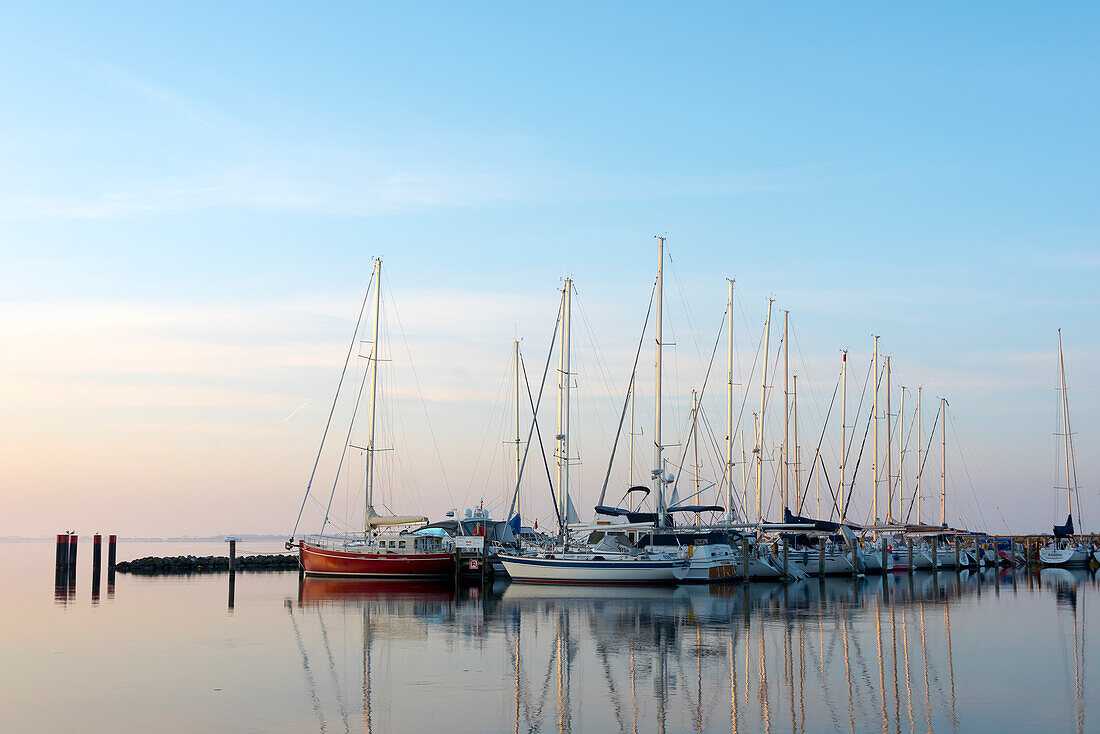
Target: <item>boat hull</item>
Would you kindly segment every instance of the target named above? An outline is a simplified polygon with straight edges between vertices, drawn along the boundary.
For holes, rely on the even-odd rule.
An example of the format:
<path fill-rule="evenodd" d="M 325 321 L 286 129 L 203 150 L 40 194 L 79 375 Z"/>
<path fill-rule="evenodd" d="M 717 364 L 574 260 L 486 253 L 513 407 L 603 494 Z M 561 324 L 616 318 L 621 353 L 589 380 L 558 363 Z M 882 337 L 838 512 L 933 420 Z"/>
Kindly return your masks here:
<path fill-rule="evenodd" d="M 528 583 L 605 585 L 654 585 L 679 583 L 688 574 L 688 560 L 599 560 L 588 558 L 544 558 L 500 555 L 500 559 L 513 582 Z"/>
<path fill-rule="evenodd" d="M 299 547 L 301 563 L 305 573 L 312 576 L 372 577 L 383 578 L 417 578 L 440 577 L 452 575 L 454 571 L 454 555 L 449 553 L 380 553 L 366 549 L 362 550 L 338 550 L 316 546 L 302 542 Z"/>
<path fill-rule="evenodd" d="M 1067 568 L 1076 567 L 1087 567 L 1091 555 L 1088 549 L 1082 547 L 1056 548 L 1045 547 L 1039 549 L 1039 558 L 1041 565 Z"/>

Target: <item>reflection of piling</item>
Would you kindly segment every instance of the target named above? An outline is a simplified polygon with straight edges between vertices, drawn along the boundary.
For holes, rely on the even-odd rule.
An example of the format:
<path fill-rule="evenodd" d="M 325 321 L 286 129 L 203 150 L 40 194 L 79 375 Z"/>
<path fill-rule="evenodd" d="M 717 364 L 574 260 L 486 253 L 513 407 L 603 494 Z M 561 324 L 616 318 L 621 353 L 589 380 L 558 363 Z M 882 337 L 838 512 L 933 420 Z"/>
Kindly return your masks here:
<path fill-rule="evenodd" d="M 93 602 L 98 601 L 100 589 L 102 553 L 101 534 L 97 533 L 93 535 L 93 559 L 92 582 L 92 598 Z"/>
<path fill-rule="evenodd" d="M 116 553 L 117 535 L 111 534 L 108 538 L 108 552 L 107 575 L 107 590 L 108 598 L 112 598 L 114 593 L 115 579 Z"/>

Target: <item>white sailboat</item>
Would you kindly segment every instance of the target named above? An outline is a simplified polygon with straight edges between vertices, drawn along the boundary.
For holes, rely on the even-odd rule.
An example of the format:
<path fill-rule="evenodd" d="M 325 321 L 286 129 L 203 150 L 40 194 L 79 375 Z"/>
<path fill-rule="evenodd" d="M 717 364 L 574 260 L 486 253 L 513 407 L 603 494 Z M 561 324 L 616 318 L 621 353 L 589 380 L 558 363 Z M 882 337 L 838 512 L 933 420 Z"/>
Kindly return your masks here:
<path fill-rule="evenodd" d="M 560 546 L 548 551 L 539 550 L 534 553 L 500 554 L 499 559 L 514 582 L 525 583 L 578 584 L 608 585 L 613 584 L 662 584 L 677 583 L 687 574 L 689 562 L 685 556 L 642 549 L 622 543 L 612 536 L 595 545 L 578 543 L 570 547 L 570 523 L 576 520 L 569 492 L 569 414 L 571 309 L 572 281 L 566 278 L 562 295 L 562 324 L 559 348 L 559 409 L 557 442 L 559 516 L 561 520 Z M 661 469 L 660 420 L 661 342 L 661 292 L 663 277 L 663 238 L 658 237 L 657 310 L 657 430 L 656 434 L 658 469 L 653 472 L 658 491 L 658 518 L 664 515 L 664 475 Z"/>
<path fill-rule="evenodd" d="M 1058 334 L 1059 372 L 1062 415 L 1062 432 L 1065 462 L 1067 503 L 1067 518 L 1065 524 L 1053 526 L 1054 538 L 1051 543 L 1039 550 L 1039 559 L 1042 566 L 1075 567 L 1086 567 L 1094 556 L 1095 550 L 1073 539 L 1074 532 L 1073 515 L 1073 500 L 1077 490 L 1075 465 L 1073 456 L 1064 363 L 1060 328 Z"/>

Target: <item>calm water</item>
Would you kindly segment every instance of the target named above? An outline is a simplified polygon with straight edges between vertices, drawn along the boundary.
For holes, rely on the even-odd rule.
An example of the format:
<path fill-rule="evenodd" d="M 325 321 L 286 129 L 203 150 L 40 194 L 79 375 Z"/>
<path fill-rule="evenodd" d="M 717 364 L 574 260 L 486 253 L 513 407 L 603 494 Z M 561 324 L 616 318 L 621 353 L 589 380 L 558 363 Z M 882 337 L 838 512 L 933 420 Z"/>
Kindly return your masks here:
<path fill-rule="evenodd" d="M 91 598 L 90 542 L 83 538 L 76 595 L 54 597 L 52 543 L 3 544 L 0 571 L 6 587 L 0 631 L 0 704 L 4 731 L 513 732 L 921 732 L 1100 731 L 1093 684 L 1099 662 L 1090 654 L 1089 613 L 1100 592 L 1089 572 L 1000 573 L 832 580 L 710 588 L 642 589 L 571 589 L 498 584 L 489 595 L 445 586 L 299 579 L 296 573 L 237 574 L 233 609 L 228 607 L 228 575 L 148 578 L 119 574 L 111 591 L 104 578 L 99 599 Z M 225 544 L 120 544 L 119 560 L 146 555 L 225 555 Z M 271 552 L 277 546 L 245 546 L 239 552 Z"/>

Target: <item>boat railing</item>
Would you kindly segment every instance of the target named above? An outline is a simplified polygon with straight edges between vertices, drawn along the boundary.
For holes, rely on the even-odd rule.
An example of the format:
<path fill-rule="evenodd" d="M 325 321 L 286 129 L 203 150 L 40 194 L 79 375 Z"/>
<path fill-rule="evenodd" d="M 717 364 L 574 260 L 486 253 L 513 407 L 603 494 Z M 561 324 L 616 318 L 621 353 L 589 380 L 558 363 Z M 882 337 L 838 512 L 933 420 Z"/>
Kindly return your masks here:
<path fill-rule="evenodd" d="M 362 536 L 326 536 L 312 535 L 302 538 L 303 542 L 313 547 L 329 550 L 361 550 L 367 546 L 367 544 Z"/>

